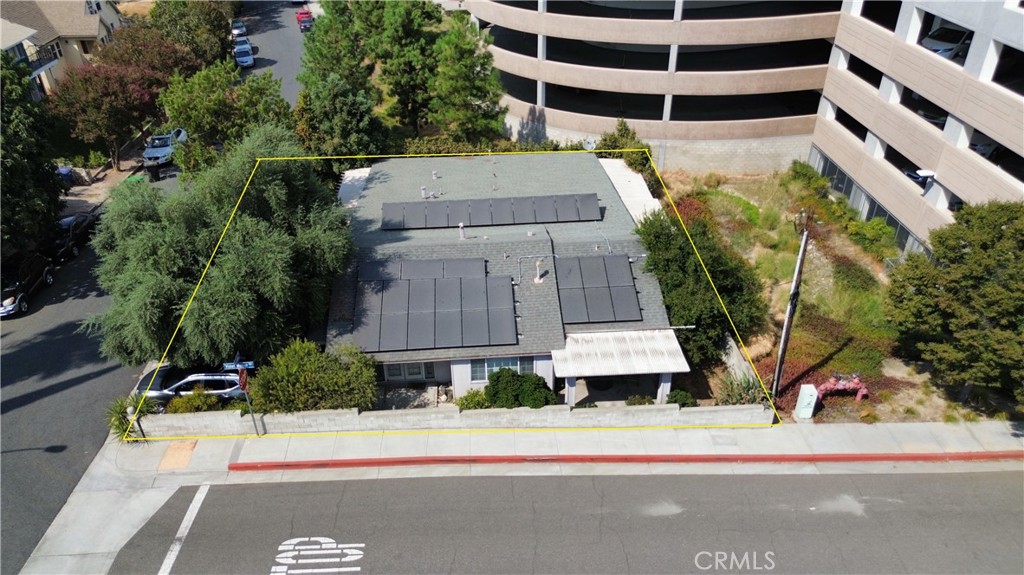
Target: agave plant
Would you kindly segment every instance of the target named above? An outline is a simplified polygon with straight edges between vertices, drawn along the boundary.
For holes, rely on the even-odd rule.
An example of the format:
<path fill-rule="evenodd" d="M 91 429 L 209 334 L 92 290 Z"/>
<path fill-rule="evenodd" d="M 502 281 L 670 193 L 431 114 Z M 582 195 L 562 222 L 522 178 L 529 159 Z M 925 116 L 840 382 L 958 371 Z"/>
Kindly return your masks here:
<path fill-rule="evenodd" d="M 138 419 L 148 414 L 157 413 L 159 405 L 146 395 L 141 397 L 133 392 L 125 396 L 118 396 L 111 402 L 106 411 L 106 418 L 111 434 L 123 440 L 129 437 L 136 437 L 138 433 L 138 426 L 131 426 L 132 420 L 128 415 L 128 408 L 132 407 L 137 411 Z"/>

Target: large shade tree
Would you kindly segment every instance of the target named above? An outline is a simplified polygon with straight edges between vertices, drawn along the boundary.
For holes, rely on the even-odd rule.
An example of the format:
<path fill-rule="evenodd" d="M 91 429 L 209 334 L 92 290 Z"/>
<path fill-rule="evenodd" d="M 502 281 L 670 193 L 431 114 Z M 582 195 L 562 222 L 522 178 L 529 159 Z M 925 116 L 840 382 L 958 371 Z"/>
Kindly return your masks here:
<path fill-rule="evenodd" d="M 230 47 L 230 24 L 229 15 L 232 3 L 216 2 L 209 0 L 159 0 L 148 14 L 153 27 L 175 43 L 187 47 L 203 65 L 209 65 L 222 59 L 227 55 Z"/>
<path fill-rule="evenodd" d="M 72 127 L 72 134 L 86 142 L 103 142 L 109 152 L 116 169 L 120 170 L 119 148 L 141 130 L 149 119 L 155 117 L 158 112 L 156 96 L 161 84 L 160 75 L 149 69 L 137 66 L 98 66 L 85 65 L 70 69 L 49 101 L 54 113 L 64 118 Z"/>
<path fill-rule="evenodd" d="M 217 363 L 232 358 L 237 350 L 260 361 L 278 351 L 326 314 L 331 277 L 345 266 L 351 246 L 344 209 L 337 205 L 330 186 L 320 182 L 308 161 L 264 161 L 254 173 L 257 157 L 294 157 L 304 155 L 291 130 L 271 125 L 258 127 L 214 166 L 196 175 L 192 189 L 165 196 L 143 182 L 124 184 L 113 191 L 104 220 L 94 244 L 100 258 L 98 280 L 114 299 L 110 308 L 88 324 L 102 335 L 101 353 L 128 364 L 138 364 L 161 356 L 251 175 L 251 180 L 218 251 L 188 311 L 168 359 L 180 366 Z"/>
<path fill-rule="evenodd" d="M 50 233 L 61 209 L 64 186 L 55 173 L 52 150 L 49 145 L 48 128 L 51 124 L 47 110 L 32 99 L 30 72 L 24 65 L 14 63 L 9 53 L 3 52 L 0 56 L 0 87 L 2 91 L 2 129 L 0 133 L 0 182 L 0 203 L 3 209 L 3 216 L 0 220 L 2 231 L 2 242 L 5 248 L 27 247 Z"/>
<path fill-rule="evenodd" d="M 96 55 L 96 61 L 99 65 L 118 67 L 138 67 L 151 71 L 161 80 L 160 89 L 164 88 L 171 76 L 177 73 L 187 77 L 200 69 L 202 64 L 190 49 L 173 41 L 162 32 L 145 21 L 138 21 L 116 29 L 113 34 L 113 42 L 101 46 Z"/>
<path fill-rule="evenodd" d="M 998 388 L 1015 394 L 1018 402 L 1024 403 L 1024 252 L 1024 202 L 993 202 L 980 205 L 966 205 L 956 215 L 956 222 L 930 234 L 931 258 L 915 253 L 892 272 L 889 294 L 890 314 L 905 348 L 932 363 L 939 380 L 955 387 L 969 385 Z"/>
<path fill-rule="evenodd" d="M 238 68 L 226 60 L 207 67 L 190 77 L 175 75 L 159 98 L 159 103 L 165 110 L 171 126 L 184 128 L 189 136 L 188 142 L 176 152 L 179 165 L 190 174 L 211 165 L 219 157 L 214 148 L 227 147 L 241 140 L 249 129 L 257 125 L 276 124 L 290 126 L 293 120 L 289 104 L 280 94 L 281 81 L 273 77 L 269 72 L 249 75 L 242 82 Z"/>

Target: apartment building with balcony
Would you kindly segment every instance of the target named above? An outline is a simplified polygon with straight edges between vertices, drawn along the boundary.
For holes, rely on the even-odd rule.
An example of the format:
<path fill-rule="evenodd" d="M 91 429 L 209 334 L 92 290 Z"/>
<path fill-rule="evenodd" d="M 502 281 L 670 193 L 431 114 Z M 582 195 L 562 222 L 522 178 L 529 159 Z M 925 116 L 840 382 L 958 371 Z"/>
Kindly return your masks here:
<path fill-rule="evenodd" d="M 113 30 L 121 25 L 121 16 L 114 2 L 107 0 L 6 0 L 0 3 L 0 17 L 3 27 L 2 48 L 30 67 L 37 92 L 42 95 L 51 93 L 70 68 L 87 63 L 99 45 L 111 42 Z"/>
<path fill-rule="evenodd" d="M 1024 11 L 1019 2 L 990 1 L 984 2 L 844 2 L 813 135 L 810 162 L 832 180 L 834 189 L 844 194 L 865 219 L 883 217 L 896 231 L 900 249 L 926 250 L 929 231 L 952 222 L 954 213 L 965 203 L 982 203 L 992 200 L 1024 201 Z"/>
<path fill-rule="evenodd" d="M 783 169 L 794 159 L 812 161 L 866 218 L 883 217 L 895 230 L 902 249 L 927 249 L 928 231 L 952 221 L 952 214 L 961 204 L 998 199 L 1024 200 L 1021 168 L 1024 110 L 1021 59 L 1024 17 L 1020 2 L 1004 0 L 977 2 L 809 1 L 601 0 L 579 1 L 525 1 L 469 0 L 464 5 L 493 39 L 492 53 L 506 90 L 507 128 L 513 138 L 592 139 L 613 129 L 617 118 L 626 118 L 640 137 L 651 144 L 658 167 L 703 171 L 751 172 Z"/>

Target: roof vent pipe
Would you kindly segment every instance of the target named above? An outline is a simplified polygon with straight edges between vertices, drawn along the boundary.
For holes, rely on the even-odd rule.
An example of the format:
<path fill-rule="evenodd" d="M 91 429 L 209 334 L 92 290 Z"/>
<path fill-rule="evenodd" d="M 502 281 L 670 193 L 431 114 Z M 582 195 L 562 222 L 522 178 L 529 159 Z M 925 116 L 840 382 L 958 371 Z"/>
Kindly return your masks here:
<path fill-rule="evenodd" d="M 438 179 L 438 172 L 435 170 L 433 170 L 432 173 L 432 179 L 434 180 Z"/>
<path fill-rule="evenodd" d="M 421 191 L 421 198 L 425 200 L 428 196 L 426 186 L 421 186 L 420 193 Z"/>
<path fill-rule="evenodd" d="M 464 240 L 466 239 L 466 235 L 464 227 L 464 225 L 461 221 L 458 226 L 459 228 L 459 234 L 460 240 Z"/>

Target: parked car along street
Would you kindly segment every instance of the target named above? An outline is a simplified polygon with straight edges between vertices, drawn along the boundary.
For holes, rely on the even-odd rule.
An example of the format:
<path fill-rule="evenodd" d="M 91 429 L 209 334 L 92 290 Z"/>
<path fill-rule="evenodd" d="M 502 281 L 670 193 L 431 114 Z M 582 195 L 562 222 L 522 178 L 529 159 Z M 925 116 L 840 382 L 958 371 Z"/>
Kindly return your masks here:
<path fill-rule="evenodd" d="M 156 362 L 150 362 L 136 386 L 135 391 L 148 397 L 161 405 L 165 405 L 176 397 L 193 394 L 195 388 L 201 386 L 205 394 L 215 395 L 223 404 L 235 399 L 244 399 L 245 392 L 239 387 L 239 375 L 235 372 L 201 373 L 192 373 L 167 365 L 162 365 L 153 380 L 153 374 L 156 369 Z"/>
<path fill-rule="evenodd" d="M 232 48 L 233 52 L 239 49 L 244 48 L 248 48 L 251 52 L 252 46 L 247 36 L 239 36 L 233 39 L 233 46 Z"/>
<path fill-rule="evenodd" d="M 62 262 L 78 256 L 82 247 L 88 242 L 94 231 L 99 218 L 98 213 L 94 212 L 79 212 L 63 218 L 57 222 L 57 233 L 52 245 L 52 257 L 55 261 Z"/>
<path fill-rule="evenodd" d="M 176 128 L 171 133 L 163 135 L 154 136 L 149 140 L 143 153 L 143 165 L 146 167 L 158 167 L 170 163 L 175 149 L 176 144 L 185 142 L 187 138 L 187 132 L 181 128 Z"/>
<path fill-rule="evenodd" d="M 252 67 L 255 63 L 251 46 L 245 46 L 240 48 L 236 48 L 234 51 L 234 58 L 237 65 L 243 68 Z"/>
<path fill-rule="evenodd" d="M 231 23 L 231 33 L 232 37 L 243 36 L 247 34 L 247 30 L 244 22 L 240 19 L 234 19 Z"/>
<path fill-rule="evenodd" d="M 2 301 L 0 301 L 0 317 L 7 317 L 16 313 L 27 314 L 30 304 L 30 299 L 41 287 L 52 285 L 54 281 L 54 266 L 48 258 L 36 253 L 24 255 L 15 254 L 6 259 L 0 267 L 0 282 L 2 282 Z"/>

